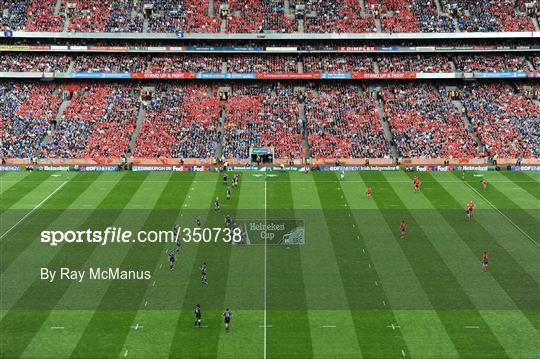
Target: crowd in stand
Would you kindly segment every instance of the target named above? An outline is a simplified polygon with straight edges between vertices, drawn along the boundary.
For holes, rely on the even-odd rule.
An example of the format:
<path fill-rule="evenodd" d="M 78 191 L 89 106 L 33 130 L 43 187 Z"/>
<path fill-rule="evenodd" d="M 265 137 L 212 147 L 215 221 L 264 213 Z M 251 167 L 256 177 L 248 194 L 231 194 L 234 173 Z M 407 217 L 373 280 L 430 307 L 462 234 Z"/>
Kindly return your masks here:
<path fill-rule="evenodd" d="M 37 84 L 3 83 L 0 86 L 0 158 L 33 158 L 38 155 L 41 144 L 51 127 L 50 123 L 55 117 L 62 101 L 60 97 L 55 93 L 53 84 Z"/>
<path fill-rule="evenodd" d="M 180 31 L 187 33 L 191 32 L 202 33 L 219 33 L 222 20 L 218 16 L 217 6 L 219 2 L 215 1 L 214 17 L 209 15 L 209 2 L 205 0 L 151 0 L 149 3 L 153 5 L 153 13 L 149 20 L 149 25 L 148 32 L 170 32 L 174 33 Z"/>
<path fill-rule="evenodd" d="M 298 101 L 300 94 L 295 92 L 291 86 L 280 85 L 273 87 L 262 85 L 234 85 L 232 96 L 227 103 L 225 110 L 223 154 L 226 158 L 249 158 L 250 147 L 273 147 L 275 158 L 299 158 L 305 155 L 302 143 L 302 137 L 304 125 L 299 116 Z"/>
<path fill-rule="evenodd" d="M 20 30 L 25 29 L 26 24 L 28 19 L 28 14 L 27 9 L 32 5 L 32 0 L 21 0 L 17 1 L 4 1 L 0 2 L 0 26 L 8 28 L 14 30 Z"/>
<path fill-rule="evenodd" d="M 341 1 L 325 0 L 313 0 L 305 1 L 294 0 L 290 3 L 301 5 L 305 5 L 305 12 L 304 31 L 308 33 L 350 33 L 354 32 L 367 33 L 372 33 L 377 31 L 374 16 L 362 13 L 360 2 L 355 0 L 345 0 Z"/>
<path fill-rule="evenodd" d="M 411 0 L 401 0 L 403 1 L 393 0 L 388 1 L 384 0 L 366 0 L 365 3 L 366 9 L 380 18 L 381 28 L 384 32 L 420 32 L 420 28 L 415 15 L 413 12 L 413 5 Z"/>
<path fill-rule="evenodd" d="M 448 16 L 439 14 L 435 1 L 436 0 L 412 0 L 414 12 L 416 14 L 418 23 L 422 32 L 434 33 L 439 32 L 455 32 L 455 28 L 453 20 Z"/>
<path fill-rule="evenodd" d="M 383 90 L 384 114 L 385 120 L 389 123 L 395 144 L 401 157 L 450 158 L 468 158 L 477 157 L 481 155 L 471 133 L 466 127 L 462 119 L 460 110 L 454 105 L 443 87 L 438 89 L 428 84 L 408 84 L 397 86 L 389 86 Z"/>
<path fill-rule="evenodd" d="M 226 63 L 226 72 L 233 73 L 298 73 L 303 64 L 303 73 L 323 72 L 334 73 L 361 72 L 376 72 L 375 63 L 381 73 L 404 72 L 454 72 L 453 63 L 457 72 L 504 72 L 532 70 L 529 60 L 534 68 L 539 69 L 540 56 L 526 57 L 517 53 L 476 55 L 472 54 L 437 55 L 429 54 L 408 55 L 404 54 L 369 55 L 357 54 L 326 54 L 292 55 L 255 54 L 232 55 L 199 55 L 173 54 L 167 55 L 135 54 L 100 54 L 68 55 L 19 52 L 21 53 L 4 53 L 0 60 L 0 71 L 11 72 L 50 72 L 55 71 L 67 73 L 71 60 L 74 64 L 73 71 L 78 72 L 191 72 L 204 72 L 221 73 L 224 69 L 222 63 Z"/>
<path fill-rule="evenodd" d="M 518 31 L 535 31 L 534 25 L 529 17 L 517 13 L 514 1 L 510 0 L 487 0 L 483 1 L 475 0 L 440 0 L 441 6 L 448 9 L 456 15 L 460 31 L 465 32 L 479 32 Z"/>
<path fill-rule="evenodd" d="M 511 85 L 498 83 L 473 86 L 462 93 L 462 101 L 466 109 L 467 115 L 471 122 L 479 139 L 484 145 L 486 151 L 492 157 L 540 157 L 540 107 L 525 96 L 517 92 Z"/>
<path fill-rule="evenodd" d="M 163 72 L 192 72 L 190 73 L 205 72 L 218 73 L 222 72 L 222 66 L 223 58 L 218 56 L 206 55 L 167 55 L 161 56 L 152 57 L 151 64 L 149 71 L 154 73 Z"/>
<path fill-rule="evenodd" d="M 27 10 L 28 12 L 28 20 L 26 26 L 26 31 L 33 31 L 37 32 L 42 31 L 58 32 L 63 30 L 64 24 L 64 15 L 54 15 L 54 9 L 57 2 L 56 0 L 40 0 L 38 1 L 33 1 Z"/>
<path fill-rule="evenodd" d="M 321 72 L 336 73 L 359 72 L 374 72 L 373 58 L 368 56 L 358 55 L 307 55 L 303 57 L 303 64 L 304 72 Z"/>
<path fill-rule="evenodd" d="M 503 2 L 491 0 L 489 3 L 488 8 L 496 19 L 500 26 L 501 31 L 513 32 L 526 31 L 536 31 L 533 23 L 529 17 L 516 14 L 516 7 L 513 1 L 507 0 Z"/>
<path fill-rule="evenodd" d="M 462 55 L 454 56 L 453 59 L 457 70 L 461 72 L 506 72 L 530 70 L 528 65 L 524 56 L 520 56 L 515 54 L 490 54 L 489 56 L 483 55 Z"/>
<path fill-rule="evenodd" d="M 108 21 L 111 11 L 109 4 L 110 1 L 96 0 L 70 0 L 68 1 L 62 2 L 63 10 L 69 14 L 69 18 L 68 31 L 73 32 L 103 32 Z M 68 7 L 67 3 L 74 5 L 73 7 Z"/>
<path fill-rule="evenodd" d="M 393 15 L 387 15 L 381 18 L 381 26 L 384 32 L 393 33 L 400 32 L 413 33 L 420 32 L 420 28 L 417 22 L 414 13 L 407 9 L 402 9 L 399 14 Z"/>
<path fill-rule="evenodd" d="M 239 55 L 237 56 L 231 56 L 227 57 L 227 72 L 234 73 L 293 73 L 298 72 L 297 61 L 297 57 L 289 55 L 259 55 L 255 56 L 249 55 Z"/>
<path fill-rule="evenodd" d="M 345 83 L 339 85 L 307 84 L 304 90 L 273 82 L 234 84 L 228 100 L 221 102 L 217 95 L 219 89 L 230 85 L 186 83 L 181 85 L 159 84 L 151 97 L 141 99 L 141 89 L 138 84 L 80 83 L 62 85 L 3 82 L 0 86 L 0 136 L 2 157 L 26 158 L 35 156 L 68 158 L 103 157 L 118 157 L 126 152 L 134 131 L 141 102 L 146 104 L 146 114 L 136 141 L 135 156 L 154 158 L 208 158 L 216 155 L 219 142 L 223 144 L 223 156 L 230 158 L 248 158 L 250 147 L 274 147 L 275 158 L 299 158 L 304 156 L 303 137 L 308 139 L 312 157 L 349 158 L 376 158 L 389 156 L 392 143 L 396 146 L 399 155 L 405 157 L 453 158 L 490 157 L 525 157 L 540 156 L 540 107 L 537 103 L 538 87 L 533 84 L 485 83 L 455 88 L 464 109 L 454 102 L 445 88 L 423 83 L 378 85 L 369 89 Z M 63 113 L 58 114 L 63 97 L 69 100 Z M 387 122 L 393 142 L 385 137 L 384 127 Z M 382 108 L 378 111 L 377 96 L 381 99 Z M 223 110 L 224 123 L 219 122 Z M 301 111 L 305 107 L 305 120 Z"/>
<path fill-rule="evenodd" d="M 108 32 L 128 32 L 139 33 L 143 31 L 144 19 L 144 15 L 142 14 L 143 6 L 143 1 L 134 1 L 112 0 L 110 2 L 109 9 L 110 13 L 103 31 Z M 134 12 L 135 14 L 132 18 L 131 14 Z"/>
<path fill-rule="evenodd" d="M 292 33 L 298 31 L 298 24 L 293 15 L 285 16 L 284 0 L 229 0 L 229 14 L 227 18 L 227 32 L 234 33 L 256 33 L 265 32 Z"/>
<path fill-rule="evenodd" d="M 141 128 L 141 132 L 137 139 L 134 156 L 148 158 L 208 158 L 214 156 L 221 134 L 219 130 L 219 120 L 221 108 L 221 103 L 210 86 L 192 84 L 184 85 L 174 85 L 164 84 L 158 86 L 147 107 L 147 113 Z"/>
<path fill-rule="evenodd" d="M 387 55 L 389 56 L 380 56 L 377 58 L 377 62 L 380 72 L 453 72 L 449 57 L 442 55 L 401 55 L 393 56 Z"/>
<path fill-rule="evenodd" d="M 84 54 L 86 55 L 77 56 L 74 61 L 73 71 L 78 72 L 131 72 L 133 73 L 144 72 L 147 66 L 148 57 L 143 55 L 110 55 L 104 56 L 100 54 Z"/>
<path fill-rule="evenodd" d="M 454 32 L 455 30 L 453 22 L 451 18 L 447 16 L 441 16 L 438 12 L 435 2 L 431 0 L 393 0 L 389 1 L 385 0 L 365 0 L 366 10 L 380 17 L 382 30 L 385 32 Z"/>
<path fill-rule="evenodd" d="M 364 10 L 360 1 L 354 0 L 291 0 L 287 9 L 285 0 L 229 0 L 222 3 L 229 5 L 225 31 L 231 33 L 255 33 L 266 32 L 293 33 L 299 31 L 295 5 L 305 5 L 304 18 L 304 33 L 371 33 L 377 31 L 375 18 L 379 18 L 382 32 L 456 32 L 452 17 L 456 17 L 461 32 L 516 31 L 535 31 L 533 21 L 525 15 L 525 0 L 440 0 L 440 10 L 434 0 L 364 0 Z M 216 0 L 211 10 L 209 0 L 150 0 L 146 1 L 100 0 L 62 0 L 60 9 L 55 16 L 56 0 L 20 0 L 1 3 L 0 13 L 6 10 L 0 21 L 13 30 L 42 31 L 62 31 L 66 23 L 68 32 L 142 32 L 144 23 L 144 4 L 152 4 L 153 8 L 148 18 L 148 32 L 174 32 L 220 33 L 222 21 L 219 15 L 221 2 Z"/>
<path fill-rule="evenodd" d="M 0 72 L 67 72 L 71 59 L 71 57 L 63 55 L 54 55 L 46 54 L 48 55 L 21 53 L 12 53 L 4 55 L 0 57 Z"/>
<path fill-rule="evenodd" d="M 140 89 L 134 86 L 124 85 L 98 84 L 80 84 L 76 85 L 70 85 L 72 94 L 69 104 L 62 115 L 57 127 L 53 132 L 51 140 L 42 146 L 41 156 L 48 158 L 81 158 L 118 157 L 126 153 L 131 138 L 136 125 L 136 121 L 139 105 Z"/>
<path fill-rule="evenodd" d="M 316 158 L 368 158 L 385 157 L 390 154 L 390 149 L 384 135 L 383 128 L 378 115 L 376 100 L 371 94 L 356 86 L 338 85 L 323 85 L 316 88 L 309 89 L 306 94 L 305 105 L 308 139 L 310 146 L 310 156 Z"/>

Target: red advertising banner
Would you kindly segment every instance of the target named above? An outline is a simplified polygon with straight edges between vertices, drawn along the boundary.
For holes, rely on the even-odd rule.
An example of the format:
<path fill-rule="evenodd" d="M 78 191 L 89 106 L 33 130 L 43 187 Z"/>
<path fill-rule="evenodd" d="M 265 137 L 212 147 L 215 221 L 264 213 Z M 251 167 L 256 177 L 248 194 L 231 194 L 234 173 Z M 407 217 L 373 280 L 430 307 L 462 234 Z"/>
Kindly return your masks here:
<path fill-rule="evenodd" d="M 257 73 L 256 76 L 257 79 L 319 79 L 321 78 L 321 74 L 319 73 Z"/>
<path fill-rule="evenodd" d="M 132 73 L 130 78 L 143 79 L 195 79 L 196 77 L 196 73 Z"/>
<path fill-rule="evenodd" d="M 415 78 L 417 77 L 415 72 L 411 72 L 409 73 L 351 73 L 351 78 L 354 79 L 398 79 L 411 78 Z"/>

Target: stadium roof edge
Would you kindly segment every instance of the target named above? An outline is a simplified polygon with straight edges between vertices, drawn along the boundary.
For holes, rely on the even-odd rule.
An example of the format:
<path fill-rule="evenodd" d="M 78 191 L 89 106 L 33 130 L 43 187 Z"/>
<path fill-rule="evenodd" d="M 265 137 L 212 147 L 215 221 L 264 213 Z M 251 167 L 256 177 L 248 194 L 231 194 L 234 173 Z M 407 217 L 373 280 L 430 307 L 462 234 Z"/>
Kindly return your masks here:
<path fill-rule="evenodd" d="M 459 33 L 370 33 L 344 34 L 302 33 L 280 34 L 275 33 L 241 34 L 207 33 L 184 33 L 180 34 L 172 33 L 108 33 L 40 32 L 32 32 L 14 31 L 11 36 L 5 36 L 5 33 L 0 33 L 4 38 L 34 38 L 69 39 L 123 39 L 128 40 L 132 39 L 147 40 L 171 40 L 175 39 L 182 40 L 266 40 L 374 40 L 397 39 L 420 39 L 431 40 L 448 39 L 488 39 L 521 38 L 540 38 L 540 32 L 481 32 Z"/>

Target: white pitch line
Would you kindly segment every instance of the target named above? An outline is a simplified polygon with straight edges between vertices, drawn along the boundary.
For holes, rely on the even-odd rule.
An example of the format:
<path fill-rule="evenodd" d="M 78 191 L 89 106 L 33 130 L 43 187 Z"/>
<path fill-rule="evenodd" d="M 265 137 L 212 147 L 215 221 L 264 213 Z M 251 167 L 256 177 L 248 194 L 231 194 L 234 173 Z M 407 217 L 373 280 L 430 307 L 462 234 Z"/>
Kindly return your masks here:
<path fill-rule="evenodd" d="M 406 355 L 405 356 L 405 351 L 403 350 L 401 350 L 402 356 L 405 357 Z"/>
<path fill-rule="evenodd" d="M 479 329 L 479 326 L 465 326 L 465 328 L 470 329 Z"/>
<path fill-rule="evenodd" d="M 463 182 L 489 205 L 496 210 L 500 214 L 517 229 L 528 239 L 530 240 L 532 244 L 540 248 L 540 244 L 538 243 L 523 230 L 507 216 L 494 205 L 485 197 L 467 182 Z"/>
<path fill-rule="evenodd" d="M 265 236 L 264 249 L 264 323 L 264 340 L 263 359 L 267 359 L 267 240 Z M 267 221 L 267 182 L 265 176 L 264 189 L 264 219 L 265 227 L 266 229 Z"/>
<path fill-rule="evenodd" d="M 68 181 L 65 181 L 59 186 L 51 193 L 46 197 L 31 210 L 27 213 L 18 221 L 10 228 L 0 236 L 0 240 L 2 239 L 8 234 L 22 222 L 29 216 L 39 208 L 50 198 L 61 189 L 64 185 L 68 183 Z"/>
<path fill-rule="evenodd" d="M 365 249 L 362 249 L 362 252 L 365 253 Z"/>
<path fill-rule="evenodd" d="M 128 353 L 128 350 L 125 351 L 127 352 L 125 352 L 123 357 L 125 357 L 123 358 L 127 357 Z"/>
<path fill-rule="evenodd" d="M 325 325 L 320 327 L 324 328 L 335 328 L 338 326 L 334 325 Z"/>
<path fill-rule="evenodd" d="M 155 286 L 156 282 L 155 280 L 152 285 L 153 286 Z"/>
<path fill-rule="evenodd" d="M 60 329 L 64 329 L 64 327 L 62 326 L 52 326 L 51 329 L 55 330 Z"/>

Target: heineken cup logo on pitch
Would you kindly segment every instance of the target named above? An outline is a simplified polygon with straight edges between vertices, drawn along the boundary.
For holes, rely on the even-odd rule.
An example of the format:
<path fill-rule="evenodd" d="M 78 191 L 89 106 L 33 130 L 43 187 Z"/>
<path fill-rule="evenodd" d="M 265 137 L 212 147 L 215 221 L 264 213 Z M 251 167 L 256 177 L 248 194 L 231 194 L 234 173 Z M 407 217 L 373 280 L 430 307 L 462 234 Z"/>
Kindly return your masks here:
<path fill-rule="evenodd" d="M 256 244 L 279 245 L 301 245 L 305 243 L 305 225 L 303 219 L 244 219 L 239 219 L 239 223 L 243 233 L 244 244 Z"/>

